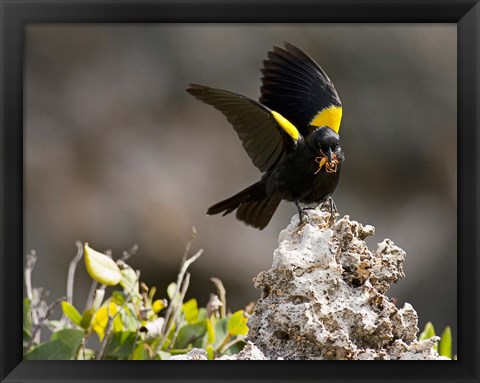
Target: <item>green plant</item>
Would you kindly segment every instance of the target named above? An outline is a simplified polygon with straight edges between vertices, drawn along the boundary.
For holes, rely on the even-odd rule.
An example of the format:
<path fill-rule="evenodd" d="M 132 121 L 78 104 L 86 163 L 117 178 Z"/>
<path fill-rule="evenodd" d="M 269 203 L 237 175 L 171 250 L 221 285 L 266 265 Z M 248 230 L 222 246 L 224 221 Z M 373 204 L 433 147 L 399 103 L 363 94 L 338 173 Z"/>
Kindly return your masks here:
<path fill-rule="evenodd" d="M 435 342 L 434 349 L 438 352 L 440 356 L 444 356 L 452 359 L 452 353 L 453 355 L 452 348 L 453 350 L 452 341 L 452 335 L 450 326 L 447 326 L 443 331 L 439 342 Z M 423 331 L 419 336 L 418 340 L 420 341 L 432 338 L 432 337 L 436 336 L 434 327 L 432 323 L 428 322 L 425 326 Z M 456 354 L 453 359 L 457 359 Z"/>
<path fill-rule="evenodd" d="M 195 235 L 195 230 L 185 250 L 177 280 L 168 286 L 165 297 L 155 299 L 156 289 L 140 281 L 140 272 L 131 268 L 126 262 L 137 250 L 136 246 L 124 253 L 121 259 L 115 261 L 108 255 L 97 251 L 85 244 L 77 243 L 78 251 L 69 268 L 66 297 L 58 299 L 49 305 L 45 302 L 46 295 L 41 288 L 31 288 L 31 274 L 37 257 L 33 251 L 28 255 L 25 276 L 27 296 L 24 300 L 24 359 L 87 360 L 93 359 L 126 360 L 165 360 L 174 355 L 187 353 L 194 347 L 206 349 L 209 359 L 240 352 L 245 344 L 244 339 L 248 331 L 246 310 L 239 310 L 233 313 L 226 313 L 226 294 L 222 282 L 216 278 L 212 278 L 218 294 L 211 294 L 207 307 L 199 307 L 196 299 L 184 300 L 189 285 L 190 275 L 187 271 L 188 267 L 202 255 L 202 249 L 188 259 L 189 249 Z M 85 311 L 81 312 L 72 304 L 74 275 L 77 264 L 83 257 L 86 268 L 93 281 Z M 63 317 L 58 320 L 49 319 L 57 305 L 61 306 Z M 49 340 L 40 342 L 40 334 L 43 328 L 47 328 L 52 332 Z M 106 286 L 115 286 L 110 296 L 106 297 Z"/>

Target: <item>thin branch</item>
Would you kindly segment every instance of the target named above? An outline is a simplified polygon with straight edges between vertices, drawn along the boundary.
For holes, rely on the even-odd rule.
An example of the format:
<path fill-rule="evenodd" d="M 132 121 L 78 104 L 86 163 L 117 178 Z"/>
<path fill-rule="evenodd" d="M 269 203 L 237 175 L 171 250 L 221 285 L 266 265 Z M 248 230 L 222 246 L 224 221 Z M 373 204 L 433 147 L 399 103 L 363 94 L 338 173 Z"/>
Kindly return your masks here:
<path fill-rule="evenodd" d="M 185 296 L 189 286 L 190 278 L 190 274 L 186 273 L 182 288 L 182 290 L 179 298 L 179 302 L 183 302 Z M 177 308 L 169 329 L 167 333 L 168 334 L 173 326 L 174 323 L 178 323 L 182 314 L 182 305 L 179 305 Z M 177 326 L 177 328 L 175 332 L 169 347 L 170 350 L 172 348 L 177 336 L 181 326 Z M 162 343 L 164 342 L 165 338 L 164 336 Z M 160 345 L 163 346 L 163 344 Z"/>
<path fill-rule="evenodd" d="M 112 317 L 110 316 L 109 309 L 109 304 L 107 307 L 108 317 L 107 324 L 106 324 L 104 336 L 102 342 L 100 346 L 100 350 L 96 356 L 96 360 L 101 360 L 105 351 L 108 340 L 109 342 L 110 328 L 112 327 L 113 321 Z"/>
<path fill-rule="evenodd" d="M 85 336 L 83 336 L 80 344 L 75 355 L 75 360 L 78 360 L 80 356 L 80 352 L 84 353 L 83 354 L 83 359 L 84 361 L 86 357 L 85 350 L 85 346 L 86 340 Z"/>
<path fill-rule="evenodd" d="M 172 348 L 177 338 L 181 328 L 182 328 L 181 326 L 177 326 L 177 327 L 173 336 L 171 342 L 168 347 L 168 350 L 169 352 Z M 164 341 L 161 341 L 163 342 L 159 345 L 162 346 L 163 346 Z M 158 347 L 159 350 L 161 350 L 161 347 Z"/>
<path fill-rule="evenodd" d="M 124 308 L 127 303 L 132 296 L 136 285 L 139 280 L 140 276 L 140 272 L 136 271 L 137 278 L 133 285 L 124 301 L 118 310 L 117 313 L 112 316 L 110 314 L 110 306 L 108 303 L 107 308 L 108 318 L 107 322 L 106 329 L 100 348 L 99 352 L 96 357 L 96 360 L 101 360 L 105 351 L 108 342 L 110 338 L 110 334 L 112 329 L 114 320 L 120 313 Z"/>
<path fill-rule="evenodd" d="M 97 290 L 98 282 L 94 280 L 92 282 L 88 296 L 85 307 L 85 310 L 89 309 L 92 305 L 96 290 Z M 106 288 L 105 284 L 100 287 L 102 288 Z"/>
<path fill-rule="evenodd" d="M 66 298 L 68 303 L 72 304 L 73 300 L 73 296 L 74 282 L 76 268 L 78 263 L 83 255 L 83 249 L 81 241 L 76 241 L 75 243 L 77 247 L 77 252 L 75 256 L 69 265 L 67 281 L 67 294 Z M 68 324 L 67 317 L 64 313 L 60 321 L 64 324 Z"/>
<path fill-rule="evenodd" d="M 31 250 L 31 252 L 26 255 L 27 262 L 24 273 L 25 279 L 26 292 L 30 303 L 30 307 L 32 308 L 34 304 L 35 304 L 31 279 L 33 269 L 37 260 L 37 256 L 35 250 Z M 38 325 L 38 318 L 36 310 L 31 310 L 32 318 L 32 325 Z"/>
<path fill-rule="evenodd" d="M 67 299 L 68 303 L 72 304 L 73 298 L 74 280 L 76 268 L 78 263 L 82 257 L 83 255 L 83 249 L 82 244 L 80 241 L 76 241 L 75 243 L 77 247 L 77 253 L 73 260 L 70 263 L 68 271 L 67 288 Z"/>
<path fill-rule="evenodd" d="M 217 289 L 219 296 L 220 300 L 222 304 L 220 308 L 220 312 L 221 318 L 225 318 L 226 316 L 226 309 L 227 305 L 226 300 L 226 291 L 222 282 L 219 278 L 212 277 L 211 280 L 215 285 Z"/>
<path fill-rule="evenodd" d="M 132 256 L 135 255 L 138 250 L 139 247 L 138 244 L 134 244 L 130 249 L 123 251 L 122 257 L 121 260 L 125 262 L 126 261 Z"/>
<path fill-rule="evenodd" d="M 220 354 L 223 350 L 226 345 L 228 344 L 232 337 L 233 336 L 229 333 L 228 332 L 221 344 L 217 347 L 216 352 Z"/>
<path fill-rule="evenodd" d="M 27 296 L 29 300 L 30 304 L 30 311 L 32 323 L 32 327 L 36 329 L 39 324 L 39 319 L 38 308 L 39 300 L 33 290 L 32 285 L 32 275 L 33 269 L 37 260 L 37 256 L 35 250 L 31 250 L 29 254 L 26 255 L 26 266 L 24 272 L 25 283 Z M 32 336 L 28 348 L 32 342 L 39 343 L 40 339 L 38 331 L 34 335 L 32 332 Z"/>
<path fill-rule="evenodd" d="M 165 316 L 165 321 L 162 333 L 167 334 L 166 330 L 168 325 L 171 318 L 172 313 L 176 311 L 176 306 L 178 305 L 177 300 L 178 302 L 177 296 L 181 287 L 185 273 L 189 266 L 202 255 L 204 249 L 199 249 L 195 255 L 188 259 L 184 259 L 179 273 L 177 279 L 176 288 L 171 300 L 171 303 L 167 309 L 167 312 Z M 181 305 L 181 300 L 180 303 Z"/>
<path fill-rule="evenodd" d="M 115 319 L 125 307 L 127 303 L 133 295 L 137 283 L 138 283 L 140 276 L 140 271 L 138 270 L 137 269 L 136 274 L 137 276 L 135 281 L 133 284 L 131 289 L 129 293 L 125 299 L 117 312 L 113 317 L 113 319 Z"/>
<path fill-rule="evenodd" d="M 187 258 L 189 251 L 190 253 L 190 248 L 192 244 L 196 237 L 197 233 L 196 229 L 193 225 L 192 228 L 192 232 L 189 240 L 184 250 L 184 253 L 182 259 L 182 264 L 184 263 Z"/>
<path fill-rule="evenodd" d="M 189 266 L 199 258 L 203 254 L 203 249 L 198 250 L 191 258 L 187 259 L 190 248 L 197 234 L 195 227 L 192 227 L 192 232 L 191 237 L 186 246 L 183 254 L 181 266 L 177 279 L 175 291 L 172 296 L 170 304 L 165 315 L 165 321 L 162 328 L 163 339 L 155 349 L 154 353 L 162 349 L 167 336 L 171 330 L 177 316 L 179 308 L 181 309 L 182 302 L 189 284 L 190 275 L 187 272 L 187 276 L 184 281 L 185 274 Z M 179 297 L 180 288 L 182 288 L 182 292 Z"/>
<path fill-rule="evenodd" d="M 244 341 L 245 337 L 238 337 L 236 338 L 230 342 L 225 344 L 218 352 L 220 354 L 224 352 L 237 343 L 241 341 Z"/>
<path fill-rule="evenodd" d="M 35 337 L 40 335 L 40 331 L 45 322 L 48 318 L 53 312 L 56 306 L 66 299 L 65 295 L 64 297 L 59 298 L 50 304 L 47 309 L 44 316 L 43 316 L 39 319 L 39 323 L 33 327 L 32 332 L 32 336 L 28 344 L 27 349 L 30 349 L 34 342 Z"/>
<path fill-rule="evenodd" d="M 217 318 L 219 318 L 219 308 L 223 306 L 222 302 L 220 300 L 216 294 L 210 292 L 210 296 L 208 301 L 206 305 L 207 316 L 209 317 L 213 315 Z"/>
<path fill-rule="evenodd" d="M 133 352 L 131 352 L 128 358 L 128 360 L 133 360 L 133 358 L 134 352 L 137 346 L 138 339 L 140 338 L 140 333 L 137 331 L 135 335 L 135 338 L 133 344 L 133 349 L 132 347 Z"/>

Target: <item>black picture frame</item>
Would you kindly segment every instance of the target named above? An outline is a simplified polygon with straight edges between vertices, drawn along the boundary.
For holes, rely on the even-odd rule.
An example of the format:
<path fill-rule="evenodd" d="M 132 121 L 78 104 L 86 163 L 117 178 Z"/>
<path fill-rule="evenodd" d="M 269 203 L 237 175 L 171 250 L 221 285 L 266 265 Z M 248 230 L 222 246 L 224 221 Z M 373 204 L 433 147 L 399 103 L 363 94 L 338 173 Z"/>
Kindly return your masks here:
<path fill-rule="evenodd" d="M 478 0 L 378 1 L 365 0 L 291 1 L 112 1 L 4 1 L 0 2 L 2 41 L 1 73 L 2 87 L 0 152 L 1 156 L 1 218 L 0 247 L 1 307 L 0 330 L 1 338 L 0 361 L 0 380 L 7 382 L 34 381 L 219 381 L 396 381 L 437 381 L 478 382 L 480 378 L 479 361 L 479 181 L 480 29 L 480 5 Z M 22 361 L 22 333 L 23 255 L 23 71 L 25 26 L 30 23 L 48 23 L 132 23 L 267 22 L 283 23 L 300 22 L 319 23 L 323 22 L 388 23 L 456 23 L 458 30 L 458 296 L 458 360 L 450 362 L 404 362 L 384 361 L 372 365 L 367 362 L 320 362 L 298 361 L 241 362 L 219 361 L 212 363 L 178 362 L 100 362 Z"/>

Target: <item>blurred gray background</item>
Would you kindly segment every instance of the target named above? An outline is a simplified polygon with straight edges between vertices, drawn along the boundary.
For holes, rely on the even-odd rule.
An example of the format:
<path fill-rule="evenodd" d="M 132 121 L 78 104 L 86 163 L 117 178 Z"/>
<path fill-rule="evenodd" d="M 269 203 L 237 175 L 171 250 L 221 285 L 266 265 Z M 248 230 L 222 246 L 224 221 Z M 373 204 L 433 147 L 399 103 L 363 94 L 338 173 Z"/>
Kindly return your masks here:
<path fill-rule="evenodd" d="M 35 248 L 39 256 L 32 283 L 50 290 L 52 299 L 65 294 L 68 264 L 76 253 L 75 240 L 87 241 L 97 250 L 111 249 L 115 258 L 136 242 L 140 247 L 130 264 L 142 270 L 141 280 L 159 288 L 158 297 L 165 296 L 165 287 L 174 280 L 193 225 L 199 233 L 191 249 L 204 248 L 205 254 L 191 267 L 192 277 L 189 295 L 204 305 L 214 288 L 209 277 L 220 277 L 226 286 L 230 309 L 235 310 L 258 298 L 260 292 L 254 289 L 251 278 L 270 267 L 279 232 L 296 212 L 294 205 L 283 202 L 267 228 L 263 232 L 246 226 L 231 215 L 207 217 L 207 207 L 235 193 L 259 179 L 260 173 L 251 163 L 233 129 L 219 112 L 187 95 L 184 88 L 191 82 L 227 89 L 258 99 L 261 63 L 270 47 L 289 41 L 304 49 L 321 65 L 333 81 L 343 102 L 344 117 L 340 133 L 347 160 L 334 198 L 341 214 L 376 227 L 376 235 L 368 241 L 372 249 L 387 236 L 406 251 L 405 278 L 392 288 L 387 295 L 412 304 L 419 314 L 421 328 L 430 319 L 439 331 L 450 324 L 456 337 L 456 228 L 456 25 L 350 25 L 346 24 L 230 25 L 57 25 L 30 25 L 26 32 L 25 109 L 25 252 Z M 90 284 L 83 266 L 77 269 L 74 303 L 82 310 Z"/>

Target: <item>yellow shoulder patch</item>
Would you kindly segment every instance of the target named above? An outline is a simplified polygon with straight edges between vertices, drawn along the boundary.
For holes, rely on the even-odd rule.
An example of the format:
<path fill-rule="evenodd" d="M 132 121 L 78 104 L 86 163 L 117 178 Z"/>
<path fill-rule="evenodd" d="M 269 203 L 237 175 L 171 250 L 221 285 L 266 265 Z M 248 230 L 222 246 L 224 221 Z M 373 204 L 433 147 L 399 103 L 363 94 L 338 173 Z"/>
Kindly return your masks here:
<path fill-rule="evenodd" d="M 284 117 L 280 114 L 274 111 L 270 111 L 277 122 L 288 135 L 295 141 L 297 141 L 299 137 L 299 132 L 297 128 L 290 122 Z"/>
<path fill-rule="evenodd" d="M 318 127 L 326 126 L 333 130 L 337 133 L 339 132 L 342 115 L 342 107 L 333 105 L 332 106 L 325 108 L 318 113 L 312 120 L 309 124 Z"/>

